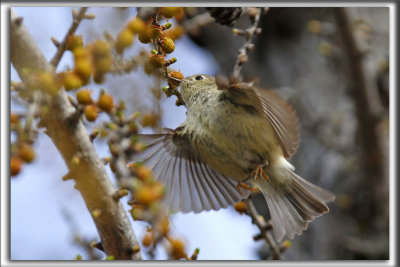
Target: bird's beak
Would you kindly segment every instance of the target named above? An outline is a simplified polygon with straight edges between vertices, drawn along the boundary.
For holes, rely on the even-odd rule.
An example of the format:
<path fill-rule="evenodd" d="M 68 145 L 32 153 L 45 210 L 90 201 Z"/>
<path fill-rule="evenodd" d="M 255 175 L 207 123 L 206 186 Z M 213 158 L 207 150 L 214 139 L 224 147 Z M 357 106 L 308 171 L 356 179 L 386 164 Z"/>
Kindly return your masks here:
<path fill-rule="evenodd" d="M 168 82 L 170 86 L 174 88 L 178 88 L 182 81 L 182 80 L 169 76 L 168 78 Z"/>

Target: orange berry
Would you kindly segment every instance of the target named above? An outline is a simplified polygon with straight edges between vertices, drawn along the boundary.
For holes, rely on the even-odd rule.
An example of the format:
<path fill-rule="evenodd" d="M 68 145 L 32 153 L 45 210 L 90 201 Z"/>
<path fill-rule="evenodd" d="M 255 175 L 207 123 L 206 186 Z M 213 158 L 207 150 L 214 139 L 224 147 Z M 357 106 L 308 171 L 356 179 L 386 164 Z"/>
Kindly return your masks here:
<path fill-rule="evenodd" d="M 103 93 L 105 94 L 101 94 L 97 103 L 98 107 L 99 107 L 103 110 L 109 113 L 111 112 L 114 105 L 113 101 L 113 97 L 111 95 L 107 94 Z"/>
<path fill-rule="evenodd" d="M 145 28 L 145 24 L 142 19 L 141 19 L 137 17 L 133 19 L 132 19 L 129 21 L 127 26 L 130 31 L 135 34 L 139 33 Z"/>
<path fill-rule="evenodd" d="M 185 248 L 184 243 L 181 241 L 183 240 L 175 239 L 171 239 L 169 240 L 171 247 L 171 251 L 172 257 L 176 260 L 180 259 L 185 257 L 186 254 L 184 250 Z"/>
<path fill-rule="evenodd" d="M 39 89 L 50 94 L 56 94 L 58 90 L 59 86 L 58 88 L 55 77 L 56 76 L 52 73 L 46 72 L 42 72 L 38 74 L 37 79 L 37 85 L 38 89 Z"/>
<path fill-rule="evenodd" d="M 174 72 L 173 70 L 170 74 L 169 73 L 170 77 L 177 79 L 182 80 L 184 79 L 184 75 L 179 71 L 174 70 Z"/>
<path fill-rule="evenodd" d="M 152 31 L 151 26 L 147 25 L 146 25 L 143 30 L 139 32 L 138 37 L 139 41 L 142 43 L 146 44 L 150 42 L 151 42 L 151 35 Z"/>
<path fill-rule="evenodd" d="M 162 31 L 158 28 L 154 26 L 152 26 L 151 29 L 151 39 L 155 40 L 156 39 L 160 38 L 162 34 Z"/>
<path fill-rule="evenodd" d="M 81 79 L 75 72 L 69 71 L 64 74 L 64 87 L 67 91 L 74 90 L 80 88 L 83 84 L 82 80 Z"/>
<path fill-rule="evenodd" d="M 13 113 L 11 113 L 10 116 L 10 123 L 13 124 L 18 122 L 19 120 L 19 118 L 17 114 Z"/>
<path fill-rule="evenodd" d="M 172 53 L 175 49 L 175 45 L 173 40 L 171 38 L 167 37 L 165 37 L 162 42 L 162 48 L 164 52 L 168 54 Z"/>
<path fill-rule="evenodd" d="M 171 38 L 173 40 L 179 39 L 183 34 L 184 33 L 184 29 L 183 27 L 178 25 L 178 26 L 175 27 L 168 30 L 164 32 L 164 36 L 167 37 Z"/>
<path fill-rule="evenodd" d="M 154 68 L 159 68 L 163 67 L 166 63 L 166 62 L 165 58 L 161 55 L 157 54 L 153 54 L 149 57 L 149 61 L 150 65 Z"/>
<path fill-rule="evenodd" d="M 142 242 L 143 246 L 149 247 L 153 242 L 154 241 L 153 234 L 151 232 L 147 232 L 144 236 Z"/>
<path fill-rule="evenodd" d="M 282 243 L 282 247 L 288 249 L 286 248 L 290 248 L 292 246 L 292 242 L 289 240 L 284 240 Z"/>
<path fill-rule="evenodd" d="M 141 124 L 145 127 L 151 127 L 156 126 L 159 117 L 158 116 L 155 112 L 153 112 L 149 114 L 144 114 L 142 120 Z"/>
<path fill-rule="evenodd" d="M 35 158 L 35 152 L 32 146 L 28 144 L 25 143 L 21 143 L 19 146 L 19 150 L 18 152 L 19 156 L 23 161 L 28 163 L 32 162 Z"/>
<path fill-rule="evenodd" d="M 135 192 L 136 202 L 139 204 L 144 205 L 148 205 L 154 202 L 155 198 L 153 196 L 153 191 L 151 187 L 152 186 L 144 186 L 140 188 Z"/>
<path fill-rule="evenodd" d="M 83 46 L 83 42 L 82 35 L 69 35 L 67 38 L 66 46 L 66 50 L 74 51 L 77 48 L 82 48 Z"/>
<path fill-rule="evenodd" d="M 74 59 L 76 60 L 82 58 L 86 58 L 84 59 L 90 58 L 90 54 L 88 49 L 84 47 L 78 47 L 73 50 Z"/>
<path fill-rule="evenodd" d="M 157 200 L 163 199 L 162 198 L 164 195 L 165 189 L 164 191 L 164 186 L 159 182 L 155 182 L 152 186 L 152 190 L 153 198 Z"/>
<path fill-rule="evenodd" d="M 86 105 L 84 109 L 84 113 L 87 120 L 90 121 L 95 121 L 97 119 L 98 115 L 98 110 L 96 106 L 94 105 Z"/>
<path fill-rule="evenodd" d="M 163 217 L 158 223 L 158 227 L 160 232 L 161 232 L 162 236 L 163 235 L 169 234 L 168 233 L 170 229 L 169 225 L 169 221 L 167 217 Z"/>
<path fill-rule="evenodd" d="M 11 156 L 10 163 L 10 172 L 11 176 L 15 176 L 20 173 L 23 162 L 19 157 Z"/>
<path fill-rule="evenodd" d="M 162 7 L 161 9 L 161 13 L 163 14 L 165 18 L 172 18 L 175 14 L 176 13 L 178 8 L 176 7 Z"/>
<path fill-rule="evenodd" d="M 92 104 L 93 102 L 92 98 L 91 97 L 91 92 L 87 89 L 83 89 L 76 93 L 76 96 L 79 103 L 85 105 Z"/>
<path fill-rule="evenodd" d="M 75 72 L 84 80 L 85 80 L 89 79 L 92 73 L 93 69 L 92 65 L 90 60 L 82 58 L 78 58 L 75 62 Z"/>
<path fill-rule="evenodd" d="M 109 45 L 105 41 L 99 40 L 97 40 L 91 47 L 91 51 L 94 58 L 98 57 L 109 56 L 110 54 L 110 49 Z"/>
<path fill-rule="evenodd" d="M 147 180 L 152 177 L 152 173 L 150 169 L 144 166 L 138 166 L 137 171 L 137 176 L 142 180 Z"/>
<path fill-rule="evenodd" d="M 241 201 L 239 202 L 237 202 L 234 207 L 236 211 L 240 213 L 241 214 L 245 212 L 246 210 L 246 206 L 245 202 Z"/>
<path fill-rule="evenodd" d="M 177 21 L 181 21 L 184 17 L 185 13 L 183 7 L 178 7 L 175 13 L 175 18 Z"/>
<path fill-rule="evenodd" d="M 115 46 L 117 53 L 121 54 L 126 47 L 130 46 L 133 42 L 134 37 L 132 32 L 129 29 L 125 28 L 119 33 L 117 37 Z"/>
<path fill-rule="evenodd" d="M 106 73 L 110 71 L 111 70 L 112 62 L 112 58 L 110 57 L 102 57 L 104 58 L 99 58 L 94 61 L 94 65 L 97 72 L 100 73 Z"/>

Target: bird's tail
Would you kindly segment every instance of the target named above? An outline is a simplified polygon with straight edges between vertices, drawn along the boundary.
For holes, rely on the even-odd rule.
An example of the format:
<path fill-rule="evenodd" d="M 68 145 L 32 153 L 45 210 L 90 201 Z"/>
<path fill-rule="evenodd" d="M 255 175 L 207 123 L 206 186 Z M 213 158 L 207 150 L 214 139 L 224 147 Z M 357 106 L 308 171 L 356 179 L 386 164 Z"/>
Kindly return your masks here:
<path fill-rule="evenodd" d="M 326 203 L 335 200 L 335 195 L 305 180 L 286 167 L 282 167 L 270 173 L 266 172 L 269 176 L 268 180 L 263 177 L 258 177 L 255 181 L 256 184 L 263 193 L 266 199 L 270 211 L 275 238 L 280 242 L 286 234 L 292 240 L 296 234 L 301 234 L 303 230 L 307 229 L 308 223 L 312 221 L 316 218 L 329 211 Z"/>

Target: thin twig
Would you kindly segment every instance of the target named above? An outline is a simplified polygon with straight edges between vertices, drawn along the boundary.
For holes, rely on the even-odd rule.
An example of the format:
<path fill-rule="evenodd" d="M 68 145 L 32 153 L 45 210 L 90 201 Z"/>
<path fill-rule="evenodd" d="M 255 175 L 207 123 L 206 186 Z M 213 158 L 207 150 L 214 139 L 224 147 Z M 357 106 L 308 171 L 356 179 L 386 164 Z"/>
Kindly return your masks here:
<path fill-rule="evenodd" d="M 60 61 L 62 56 L 66 49 L 67 40 L 70 35 L 74 34 L 78 27 L 80 23 L 85 17 L 85 12 L 86 12 L 88 8 L 86 7 L 82 7 L 76 15 L 73 15 L 73 22 L 63 40 L 61 43 L 59 43 L 57 51 L 53 58 L 51 59 L 50 64 L 56 68 Z"/>
<path fill-rule="evenodd" d="M 241 72 L 242 65 L 248 60 L 244 59 L 247 58 L 247 53 L 249 50 L 251 46 L 253 37 L 259 32 L 258 27 L 261 15 L 263 12 L 263 8 L 259 8 L 258 11 L 255 16 L 254 19 L 252 26 L 246 30 L 246 41 L 243 45 L 239 50 L 236 62 L 233 69 L 232 76 L 233 78 L 237 80 L 241 80 L 240 74 Z"/>
<path fill-rule="evenodd" d="M 276 242 L 275 241 L 269 230 L 267 230 L 267 225 L 265 221 L 259 219 L 259 215 L 254 205 L 254 204 L 250 198 L 249 198 L 245 200 L 247 209 L 248 211 L 248 215 L 252 218 L 252 222 L 258 227 L 262 236 L 268 244 L 273 255 L 273 259 L 279 260 L 281 257 L 280 249 Z"/>

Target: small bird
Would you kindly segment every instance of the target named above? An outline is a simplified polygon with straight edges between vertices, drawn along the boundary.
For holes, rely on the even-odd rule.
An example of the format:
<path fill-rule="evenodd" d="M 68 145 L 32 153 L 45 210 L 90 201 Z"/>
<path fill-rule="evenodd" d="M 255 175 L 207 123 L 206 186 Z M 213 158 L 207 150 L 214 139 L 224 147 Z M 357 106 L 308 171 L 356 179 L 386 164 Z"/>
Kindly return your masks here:
<path fill-rule="evenodd" d="M 221 89 L 217 84 L 215 77 L 198 74 L 183 79 L 180 84 L 182 97 L 188 110 L 186 120 L 174 130 L 165 129 L 166 133 L 158 134 L 140 135 L 141 140 L 148 144 L 145 150 L 136 156 L 153 170 L 154 178 L 166 185 L 166 195 L 164 201 L 171 211 L 198 212 L 205 210 L 216 210 L 227 207 L 249 196 L 250 192 L 257 188 L 263 193 L 271 215 L 274 235 L 279 242 L 286 236 L 292 239 L 308 227 L 309 222 L 329 211 L 326 203 L 334 200 L 335 195 L 303 179 L 294 173 L 294 167 L 286 160 L 296 152 L 299 142 L 298 120 L 292 107 L 286 102 L 271 91 L 263 90 L 246 83 L 237 83 Z"/>

